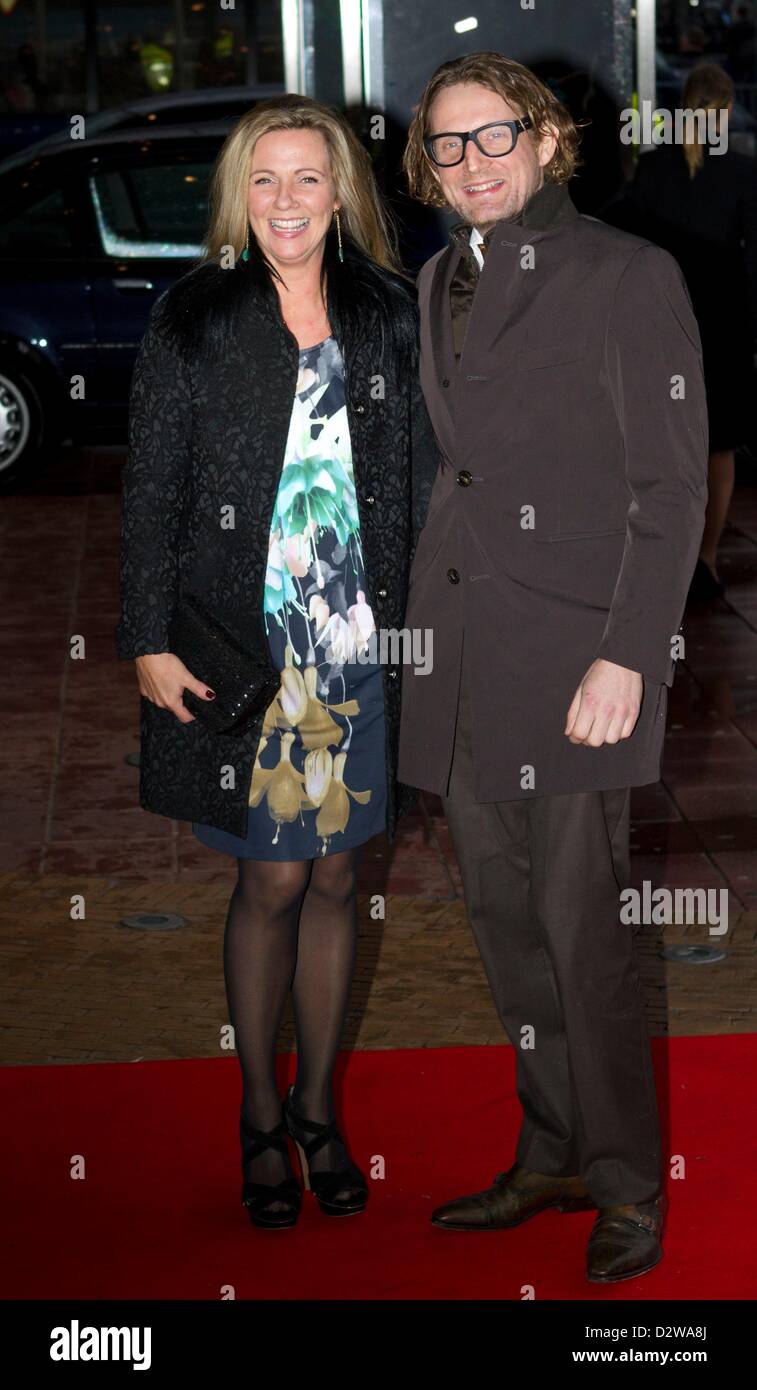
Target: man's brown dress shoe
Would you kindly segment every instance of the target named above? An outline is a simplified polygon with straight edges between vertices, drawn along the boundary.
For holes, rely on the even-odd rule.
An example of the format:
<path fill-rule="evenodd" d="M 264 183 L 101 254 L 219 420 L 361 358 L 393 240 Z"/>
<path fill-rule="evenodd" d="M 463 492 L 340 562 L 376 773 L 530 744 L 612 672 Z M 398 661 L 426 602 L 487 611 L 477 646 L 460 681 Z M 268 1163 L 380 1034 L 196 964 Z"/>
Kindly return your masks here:
<path fill-rule="evenodd" d="M 564 1212 L 593 1209 L 596 1205 L 589 1196 L 581 1179 L 573 1176 L 553 1176 L 536 1173 L 516 1164 L 509 1170 L 497 1175 L 491 1188 L 453 1201 L 435 1209 L 430 1218 L 433 1224 L 446 1229 L 472 1231 L 507 1229 L 518 1225 L 543 1210 L 555 1207 Z"/>
<path fill-rule="evenodd" d="M 600 1208 L 589 1239 L 587 1254 L 587 1279 L 592 1282 L 612 1282 L 638 1276 L 653 1268 L 662 1258 L 661 1236 L 668 1200 L 661 1194 L 655 1200 L 646 1203 L 617 1205 Z"/>

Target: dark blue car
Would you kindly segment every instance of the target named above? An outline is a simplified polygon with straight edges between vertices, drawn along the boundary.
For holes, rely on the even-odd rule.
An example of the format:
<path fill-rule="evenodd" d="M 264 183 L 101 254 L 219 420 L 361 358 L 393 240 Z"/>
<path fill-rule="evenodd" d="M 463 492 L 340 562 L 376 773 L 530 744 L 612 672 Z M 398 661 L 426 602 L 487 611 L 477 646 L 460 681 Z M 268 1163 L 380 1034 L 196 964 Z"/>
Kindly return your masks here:
<path fill-rule="evenodd" d="M 19 480 L 55 445 L 68 438 L 80 444 L 124 440 L 130 376 L 150 310 L 157 296 L 198 257 L 208 218 L 208 184 L 213 165 L 233 121 L 223 120 L 185 125 L 119 130 L 51 144 L 0 165 L 0 487 Z"/>

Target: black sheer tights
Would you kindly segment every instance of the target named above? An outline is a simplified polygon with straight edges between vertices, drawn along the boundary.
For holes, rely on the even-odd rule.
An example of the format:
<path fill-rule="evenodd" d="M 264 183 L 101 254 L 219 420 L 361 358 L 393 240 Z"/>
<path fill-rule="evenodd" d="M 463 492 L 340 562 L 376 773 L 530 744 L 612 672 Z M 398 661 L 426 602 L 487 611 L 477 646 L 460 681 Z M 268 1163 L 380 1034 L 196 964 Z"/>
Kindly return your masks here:
<path fill-rule="evenodd" d="M 238 859 L 238 879 L 229 906 L 224 939 L 224 968 L 227 998 L 242 1075 L 242 1114 L 256 1129 L 269 1130 L 281 1120 L 281 1101 L 275 1078 L 276 1043 L 288 993 L 291 988 L 297 1043 L 297 1069 L 294 1098 L 296 1110 L 311 1120 L 326 1122 L 333 1117 L 332 1076 L 349 997 L 355 957 L 357 930 L 355 887 L 359 848 L 310 861 L 284 863 Z M 288 1174 L 283 1155 L 270 1148 L 245 1166 L 244 1179 L 276 1184 Z M 332 1140 L 311 1160 L 313 1172 L 340 1166 L 346 1157 L 343 1147 Z"/>

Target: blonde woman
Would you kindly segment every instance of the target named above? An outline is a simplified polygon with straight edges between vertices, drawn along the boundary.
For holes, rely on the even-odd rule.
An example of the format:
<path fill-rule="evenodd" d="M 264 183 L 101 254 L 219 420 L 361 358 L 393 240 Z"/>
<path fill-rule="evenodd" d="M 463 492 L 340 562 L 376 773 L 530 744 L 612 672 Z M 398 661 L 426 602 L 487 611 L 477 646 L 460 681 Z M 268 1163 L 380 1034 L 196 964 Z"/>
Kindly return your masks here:
<path fill-rule="evenodd" d="M 352 979 L 356 940 L 356 869 L 360 846 L 377 833 L 394 834 L 397 818 L 413 798 L 396 780 L 401 667 L 382 660 L 379 632 L 403 627 L 410 558 L 438 459 L 417 383 L 416 292 L 400 273 L 366 152 L 341 116 L 308 98 L 288 96 L 259 105 L 242 117 L 224 145 L 212 180 L 212 217 L 202 260 L 156 302 L 131 384 L 129 458 L 123 481 L 121 658 L 135 659 L 142 711 L 141 804 L 156 813 L 190 821 L 200 842 L 237 860 L 238 879 L 230 902 L 223 949 L 227 997 L 241 1069 L 242 1201 L 255 1225 L 282 1228 L 296 1224 L 302 1195 L 290 1163 L 287 1132 L 298 1144 L 303 1177 L 328 1216 L 363 1211 L 369 1188 L 336 1124 L 332 1077 Z M 200 653 L 190 668 L 171 647 L 172 616 L 187 601 L 250 653 L 265 650 L 279 685 L 274 698 L 243 732 L 216 732 L 209 707 L 215 697 Z M 297 1075 L 282 1107 L 275 1074 L 277 1033 L 290 989 L 297 1034 Z"/>
<path fill-rule="evenodd" d="M 686 144 L 662 146 L 640 158 L 634 179 L 623 201 L 606 217 L 651 239 L 675 255 L 684 273 L 701 335 L 709 424 L 708 499 L 700 553 L 690 592 L 692 600 L 705 600 L 721 596 L 724 588 L 717 568 L 717 551 L 733 492 L 736 448 L 755 439 L 753 355 L 757 341 L 757 165 L 754 159 L 729 147 L 727 121 L 733 105 L 734 87 L 730 76 L 716 64 L 704 63 L 691 70 L 683 89 L 682 108 L 707 114 L 692 125 Z"/>

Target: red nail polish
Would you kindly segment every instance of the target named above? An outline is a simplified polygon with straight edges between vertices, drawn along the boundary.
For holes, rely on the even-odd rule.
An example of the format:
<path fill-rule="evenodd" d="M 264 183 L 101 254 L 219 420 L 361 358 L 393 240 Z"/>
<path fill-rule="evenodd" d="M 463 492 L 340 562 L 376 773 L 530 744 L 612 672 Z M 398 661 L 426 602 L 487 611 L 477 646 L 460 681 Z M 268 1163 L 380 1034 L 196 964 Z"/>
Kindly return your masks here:
<path fill-rule="evenodd" d="M 206 690 L 206 696 L 209 698 L 215 698 L 215 692 L 211 690 L 207 689 Z"/>

